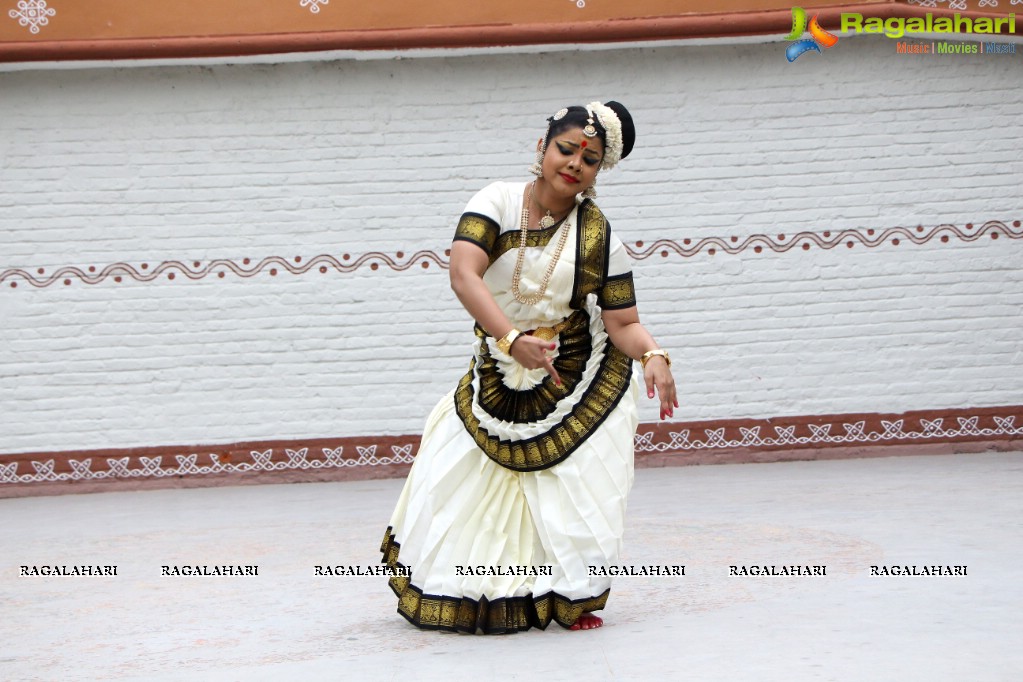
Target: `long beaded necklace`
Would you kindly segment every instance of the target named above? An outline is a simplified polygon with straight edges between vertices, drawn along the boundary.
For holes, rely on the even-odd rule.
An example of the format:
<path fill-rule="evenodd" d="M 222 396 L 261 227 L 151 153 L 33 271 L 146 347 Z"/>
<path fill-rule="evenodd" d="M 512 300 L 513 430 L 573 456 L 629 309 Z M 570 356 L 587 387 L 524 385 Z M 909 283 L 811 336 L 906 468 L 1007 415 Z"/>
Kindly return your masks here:
<path fill-rule="evenodd" d="M 529 196 L 523 207 L 520 222 L 520 240 L 517 258 L 512 279 L 512 293 L 516 300 L 526 305 L 534 306 L 542 300 L 554 270 L 566 243 L 571 224 L 566 220 L 560 229 L 562 233 L 539 289 L 535 294 L 523 295 L 520 290 L 521 273 L 523 268 L 530 215 L 529 207 L 533 200 L 534 181 L 530 185 Z"/>

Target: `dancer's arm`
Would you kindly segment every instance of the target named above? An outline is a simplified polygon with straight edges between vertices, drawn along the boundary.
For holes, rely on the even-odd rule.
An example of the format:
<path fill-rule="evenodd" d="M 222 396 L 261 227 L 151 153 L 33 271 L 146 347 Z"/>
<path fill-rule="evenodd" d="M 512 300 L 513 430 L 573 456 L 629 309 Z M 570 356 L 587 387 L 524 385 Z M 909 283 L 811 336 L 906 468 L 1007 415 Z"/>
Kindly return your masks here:
<path fill-rule="evenodd" d="M 638 360 L 648 351 L 660 348 L 640 322 L 638 309 L 635 305 L 627 308 L 602 311 L 602 318 L 606 330 L 613 344 L 620 350 L 633 359 Z M 673 409 L 679 406 L 674 380 L 666 359 L 661 356 L 652 356 L 648 360 L 644 369 L 644 376 L 648 398 L 654 398 L 655 391 L 660 400 L 660 419 L 673 416 Z"/>
<path fill-rule="evenodd" d="M 512 324 L 496 302 L 483 280 L 483 275 L 489 265 L 489 258 L 485 251 L 474 244 L 463 240 L 455 240 L 452 245 L 449 275 L 452 289 L 467 312 L 494 338 L 500 339 L 513 329 Z M 511 345 L 512 357 L 527 369 L 544 368 L 559 385 L 560 378 L 545 350 L 553 350 L 555 345 L 538 338 L 522 334 Z"/>

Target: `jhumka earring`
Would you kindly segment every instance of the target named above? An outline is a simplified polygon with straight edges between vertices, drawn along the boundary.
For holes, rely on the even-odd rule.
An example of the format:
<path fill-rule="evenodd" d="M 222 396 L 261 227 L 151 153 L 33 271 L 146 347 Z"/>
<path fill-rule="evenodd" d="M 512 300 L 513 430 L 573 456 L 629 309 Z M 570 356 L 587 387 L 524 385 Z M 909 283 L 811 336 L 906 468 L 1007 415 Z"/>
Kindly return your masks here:
<path fill-rule="evenodd" d="M 594 184 L 584 190 L 581 194 L 583 198 L 592 199 L 590 200 L 596 199 L 597 195 L 597 191 L 595 187 L 595 181 Z"/>
<path fill-rule="evenodd" d="M 544 135 L 543 142 L 537 151 L 536 160 L 528 169 L 528 171 L 538 177 L 542 177 L 543 173 L 542 166 L 551 126 L 553 122 L 562 118 L 568 113 L 568 109 L 560 109 L 554 116 L 547 119 L 547 128 Z"/>
<path fill-rule="evenodd" d="M 545 151 L 545 147 L 537 150 L 536 157 L 536 161 L 528 168 L 529 172 L 538 177 L 542 177 L 543 173 L 542 166 Z"/>

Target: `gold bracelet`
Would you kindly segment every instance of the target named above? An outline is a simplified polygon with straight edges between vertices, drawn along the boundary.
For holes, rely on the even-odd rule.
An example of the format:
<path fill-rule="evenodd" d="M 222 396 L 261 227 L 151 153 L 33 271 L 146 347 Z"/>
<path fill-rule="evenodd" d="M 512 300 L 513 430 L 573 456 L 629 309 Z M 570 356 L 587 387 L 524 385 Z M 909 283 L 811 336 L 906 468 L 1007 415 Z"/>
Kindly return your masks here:
<path fill-rule="evenodd" d="M 511 347 L 513 342 L 523 333 L 517 329 L 513 328 L 504 336 L 496 341 L 497 348 L 503 353 L 510 356 Z"/>
<path fill-rule="evenodd" d="M 667 351 L 663 349 L 654 349 L 643 354 L 640 360 L 641 364 L 644 369 L 649 359 L 655 356 L 660 356 L 664 358 L 669 368 L 671 365 L 671 360 Z"/>

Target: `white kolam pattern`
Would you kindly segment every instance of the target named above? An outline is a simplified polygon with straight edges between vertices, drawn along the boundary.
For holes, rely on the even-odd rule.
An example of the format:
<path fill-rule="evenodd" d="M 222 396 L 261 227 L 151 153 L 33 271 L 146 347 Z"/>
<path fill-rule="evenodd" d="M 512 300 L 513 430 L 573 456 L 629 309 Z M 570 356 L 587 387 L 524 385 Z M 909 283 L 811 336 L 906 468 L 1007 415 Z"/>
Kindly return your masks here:
<path fill-rule="evenodd" d="M 40 28 L 48 25 L 50 17 L 56 16 L 56 10 L 47 6 L 47 0 L 19 0 L 16 9 L 9 10 L 8 14 L 10 18 L 17 20 L 20 25 L 28 28 L 33 35 L 39 34 Z"/>
<path fill-rule="evenodd" d="M 131 467 L 131 456 L 69 459 L 71 472 L 56 472 L 56 459 L 30 460 L 32 471 L 19 471 L 19 462 L 0 463 L 0 484 L 15 484 L 118 479 L 158 478 L 263 472 L 308 471 L 410 464 L 414 461 L 415 443 L 391 445 L 391 455 L 377 455 L 377 444 L 354 447 L 359 457 L 343 458 L 344 446 L 321 449 L 323 458 L 310 458 L 311 447 L 273 448 L 249 451 L 250 461 L 226 462 L 216 453 L 192 453 L 169 456 L 137 456 L 138 466 Z M 918 428 L 907 427 L 906 419 L 880 420 L 881 430 L 868 430 L 865 420 L 804 425 L 809 434 L 797 435 L 798 424 L 774 426 L 774 435 L 762 434 L 762 426 L 738 427 L 740 438 L 726 438 L 726 427 L 669 431 L 667 440 L 660 438 L 641 424 L 635 439 L 635 451 L 638 455 L 673 453 L 681 455 L 695 451 L 788 446 L 792 447 L 874 445 L 937 442 L 966 437 L 997 439 L 1023 437 L 1023 426 L 1016 426 L 1016 415 L 992 415 L 994 426 L 980 427 L 980 416 L 954 418 L 956 424 L 945 426 L 946 418 L 920 419 Z M 107 470 L 92 470 L 94 460 L 107 466 Z M 287 460 L 273 461 L 275 456 L 285 455 Z"/>

